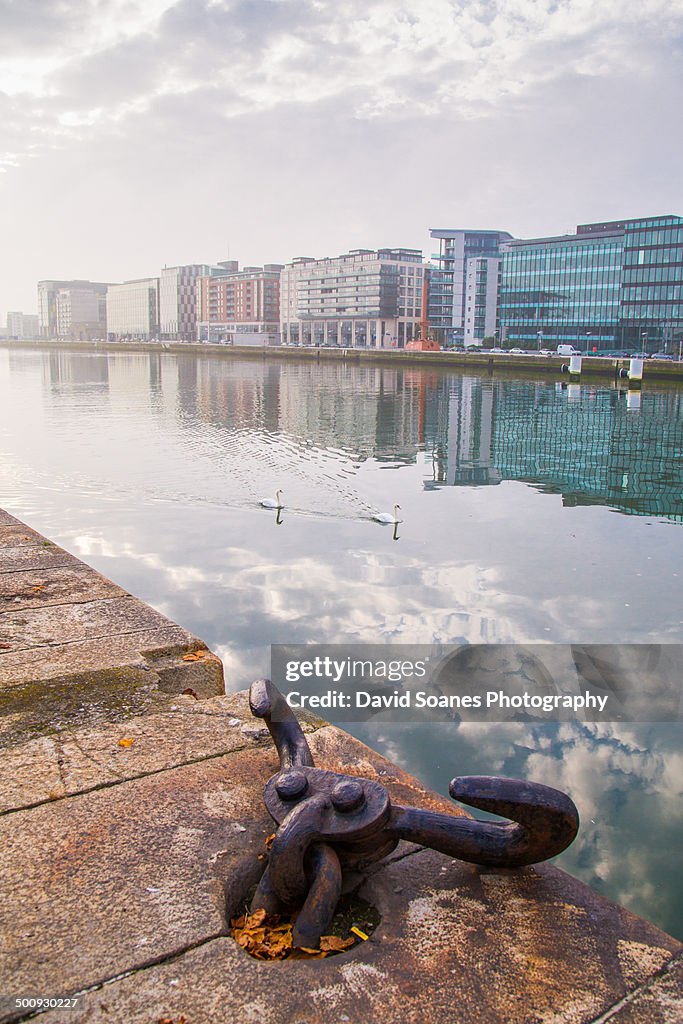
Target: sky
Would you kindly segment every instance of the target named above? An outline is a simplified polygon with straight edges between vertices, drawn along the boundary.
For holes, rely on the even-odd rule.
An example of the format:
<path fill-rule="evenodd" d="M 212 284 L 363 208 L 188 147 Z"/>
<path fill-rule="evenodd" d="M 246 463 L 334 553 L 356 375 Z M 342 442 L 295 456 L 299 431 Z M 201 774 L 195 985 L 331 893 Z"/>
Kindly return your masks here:
<path fill-rule="evenodd" d="M 36 282 L 42 278 L 81 278 L 113 282 L 158 274 L 163 265 L 236 259 L 244 266 L 289 261 L 298 256 L 328 257 L 357 247 L 406 246 L 433 252 L 429 228 L 495 228 L 523 237 L 571 232 L 579 222 L 682 212 L 683 0 L 197 0 L 0 0 L 0 326 L 7 310 L 36 311 Z"/>

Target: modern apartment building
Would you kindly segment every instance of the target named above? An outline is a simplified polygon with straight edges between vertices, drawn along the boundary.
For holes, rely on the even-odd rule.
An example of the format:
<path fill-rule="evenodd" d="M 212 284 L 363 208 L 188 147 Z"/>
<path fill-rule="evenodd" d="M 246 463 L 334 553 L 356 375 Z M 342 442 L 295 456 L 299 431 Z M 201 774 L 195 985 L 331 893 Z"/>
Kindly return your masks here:
<path fill-rule="evenodd" d="M 83 280 L 43 280 L 38 283 L 38 312 L 40 338 L 61 338 L 74 340 L 88 340 L 105 337 L 106 299 L 108 284 Z"/>
<path fill-rule="evenodd" d="M 161 339 L 176 339 L 184 341 L 194 341 L 197 336 L 197 283 L 200 278 L 210 274 L 211 266 L 204 264 L 193 264 L 171 267 L 164 267 L 160 274 L 159 287 L 159 315 L 160 335 Z"/>
<path fill-rule="evenodd" d="M 665 215 L 657 217 L 579 225 L 573 235 L 508 241 L 502 246 L 499 304 L 500 334 L 503 344 L 553 348 L 559 343 L 571 343 L 583 350 L 676 351 L 683 336 L 683 217 Z"/>
<path fill-rule="evenodd" d="M 466 347 L 481 346 L 484 339 L 495 337 L 498 329 L 498 298 L 501 258 L 492 256 L 478 256 L 467 259 L 465 275 L 465 288 L 464 343 Z"/>
<path fill-rule="evenodd" d="M 430 236 L 439 240 L 439 252 L 432 254 L 437 266 L 430 271 L 428 303 L 428 316 L 430 328 L 445 348 L 460 344 L 481 345 L 483 338 L 495 333 L 496 321 L 497 261 L 502 243 L 513 238 L 508 232 L 492 230 L 431 229 Z"/>
<path fill-rule="evenodd" d="M 159 278 L 155 278 L 139 279 L 109 286 L 106 296 L 106 327 L 108 340 L 139 340 L 148 341 L 159 337 Z"/>
<path fill-rule="evenodd" d="M 10 339 L 22 340 L 25 339 L 34 339 L 39 337 L 39 329 L 38 316 L 34 314 L 25 314 L 21 312 L 8 312 L 6 320 L 6 336 Z"/>
<path fill-rule="evenodd" d="M 420 249 L 358 249 L 337 257 L 324 259 L 298 258 L 284 268 L 281 277 L 281 328 L 283 343 L 296 344 L 402 348 L 418 334 L 425 270 Z"/>
<path fill-rule="evenodd" d="M 199 341 L 232 344 L 278 344 L 280 340 L 280 274 L 283 268 L 282 264 L 266 264 L 262 267 L 246 267 L 239 271 L 238 261 L 225 261 L 210 269 L 207 274 L 197 279 L 197 337 Z"/>

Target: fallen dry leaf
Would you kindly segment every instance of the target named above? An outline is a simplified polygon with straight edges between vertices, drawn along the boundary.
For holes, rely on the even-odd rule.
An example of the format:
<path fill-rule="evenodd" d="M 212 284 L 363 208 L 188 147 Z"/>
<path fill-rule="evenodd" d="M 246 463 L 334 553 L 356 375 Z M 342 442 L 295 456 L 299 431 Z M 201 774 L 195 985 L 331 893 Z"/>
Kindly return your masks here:
<path fill-rule="evenodd" d="M 32 592 L 37 593 L 39 593 L 45 590 L 45 584 L 37 584 L 31 588 Z"/>
<path fill-rule="evenodd" d="M 268 835 L 265 840 L 265 844 L 267 849 L 270 850 L 271 847 L 276 835 L 275 833 Z"/>
<path fill-rule="evenodd" d="M 296 960 L 303 959 L 321 959 L 327 957 L 328 953 L 322 951 L 310 949 L 304 947 L 300 948 L 295 947 L 287 958 L 288 959 Z"/>
<path fill-rule="evenodd" d="M 257 959 L 266 960 L 283 959 L 293 947 L 292 922 L 281 922 L 278 915 L 268 916 L 265 910 L 261 909 L 251 914 L 247 913 L 235 919 L 231 923 L 233 937 L 240 946 Z"/>
<path fill-rule="evenodd" d="M 135 740 L 134 738 L 123 737 L 118 741 L 118 745 L 122 747 L 127 748 L 131 747 L 134 744 Z"/>
<path fill-rule="evenodd" d="M 349 938 L 345 939 L 332 935 L 328 936 L 322 936 L 320 940 L 320 951 L 334 951 L 336 952 L 345 950 L 354 945 L 354 938 Z"/>
<path fill-rule="evenodd" d="M 283 919 L 277 915 L 267 915 L 266 911 L 261 909 L 251 913 L 246 913 L 231 921 L 231 933 L 236 942 L 252 956 L 261 960 L 304 959 L 322 959 L 333 953 L 341 952 L 353 946 L 356 940 L 351 937 L 345 939 L 333 935 L 321 937 L 320 949 L 293 946 L 293 928 L 296 918 L 296 912 Z"/>

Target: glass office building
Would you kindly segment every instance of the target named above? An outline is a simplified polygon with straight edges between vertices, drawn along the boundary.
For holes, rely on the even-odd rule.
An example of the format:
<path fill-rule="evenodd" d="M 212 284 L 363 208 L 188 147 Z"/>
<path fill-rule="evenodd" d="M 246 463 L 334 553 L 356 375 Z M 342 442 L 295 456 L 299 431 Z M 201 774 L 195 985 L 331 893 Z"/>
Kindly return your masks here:
<path fill-rule="evenodd" d="M 560 343 L 569 343 L 584 351 L 617 349 L 677 351 L 683 335 L 683 217 L 663 216 L 655 218 L 579 225 L 575 235 L 512 241 L 503 244 L 499 304 L 500 338 L 505 346 L 521 345 L 527 348 L 553 348 Z"/>
<path fill-rule="evenodd" d="M 646 348 L 653 348 L 654 341 L 665 351 L 678 351 L 683 335 L 683 217 L 663 216 L 650 219 L 627 221 L 625 225 L 621 319 L 627 338 L 641 338 Z"/>

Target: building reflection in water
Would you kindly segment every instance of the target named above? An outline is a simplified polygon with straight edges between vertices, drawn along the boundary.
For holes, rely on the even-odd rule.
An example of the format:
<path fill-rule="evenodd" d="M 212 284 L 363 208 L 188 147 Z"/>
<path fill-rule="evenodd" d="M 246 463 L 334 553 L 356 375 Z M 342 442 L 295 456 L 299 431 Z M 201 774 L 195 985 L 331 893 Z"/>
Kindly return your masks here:
<path fill-rule="evenodd" d="M 415 464 L 424 452 L 432 461 L 432 474 L 423 487 L 496 485 L 508 480 L 524 481 L 548 493 L 561 494 L 565 505 L 602 504 L 626 513 L 683 519 L 683 397 L 680 392 L 646 389 L 637 396 L 620 386 L 566 385 L 562 382 L 499 380 L 415 369 L 309 362 L 282 363 L 212 358 L 201 354 L 74 353 L 55 350 L 43 354 L 43 374 L 53 389 L 94 384 L 114 397 L 135 391 L 161 414 L 172 414 L 178 426 L 203 421 L 219 431 L 232 432 L 234 458 L 246 459 L 249 452 L 234 439 L 241 432 L 290 438 L 295 448 L 301 444 L 342 452 L 354 464 L 371 458 L 387 464 Z M 16 371 L 36 357 L 22 350 L 12 354 Z"/>
<path fill-rule="evenodd" d="M 581 386 L 578 397 L 559 385 L 513 381 L 486 382 L 466 377 L 448 381 L 447 394 L 435 393 L 424 440 L 432 441 L 433 479 L 424 483 L 427 490 L 445 485 L 499 484 L 503 480 L 522 480 L 550 493 L 561 493 L 565 505 L 603 504 L 627 513 L 658 515 L 679 521 L 683 520 L 683 402 L 679 392 L 645 392 L 640 403 L 630 402 L 627 388 Z"/>

